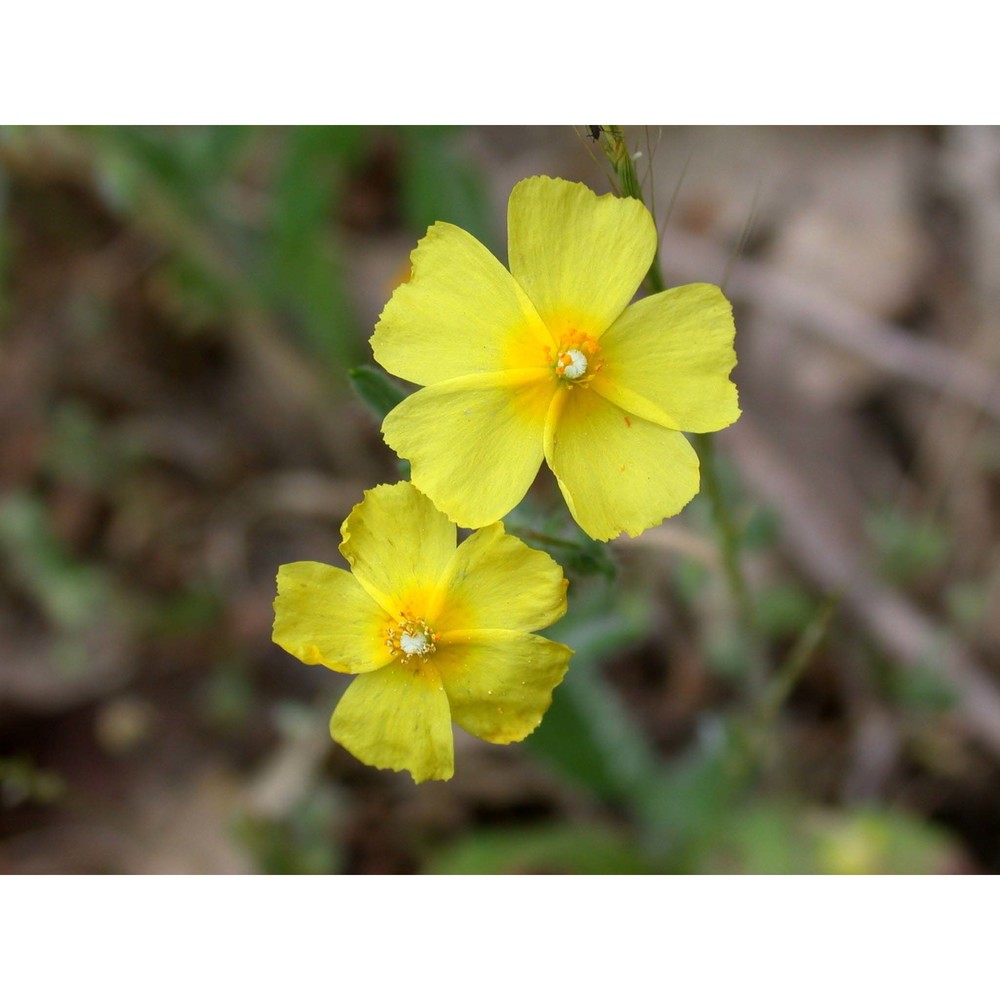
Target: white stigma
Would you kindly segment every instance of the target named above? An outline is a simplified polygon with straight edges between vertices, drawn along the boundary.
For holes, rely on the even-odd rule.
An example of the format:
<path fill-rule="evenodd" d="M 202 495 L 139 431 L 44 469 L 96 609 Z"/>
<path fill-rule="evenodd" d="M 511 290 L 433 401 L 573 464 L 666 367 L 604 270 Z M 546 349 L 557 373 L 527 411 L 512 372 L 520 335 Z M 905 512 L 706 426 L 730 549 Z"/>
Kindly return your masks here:
<path fill-rule="evenodd" d="M 583 353 L 577 350 L 572 349 L 565 352 L 566 356 L 572 359 L 571 364 L 566 365 L 562 371 L 562 376 L 572 379 L 577 379 L 587 371 L 587 358 Z"/>
<path fill-rule="evenodd" d="M 403 631 L 399 639 L 399 644 L 404 654 L 408 656 L 426 654 L 430 649 L 430 644 L 427 636 L 423 632 L 413 636 Z"/>

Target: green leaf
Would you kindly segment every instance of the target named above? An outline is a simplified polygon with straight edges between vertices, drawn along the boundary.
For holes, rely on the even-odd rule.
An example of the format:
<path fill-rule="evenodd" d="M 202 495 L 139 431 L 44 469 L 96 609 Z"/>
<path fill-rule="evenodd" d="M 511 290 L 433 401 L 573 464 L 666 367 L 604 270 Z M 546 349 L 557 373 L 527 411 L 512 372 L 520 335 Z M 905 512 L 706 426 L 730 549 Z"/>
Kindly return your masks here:
<path fill-rule="evenodd" d="M 293 327 L 307 348 L 336 370 L 356 359 L 359 348 L 351 303 L 344 278 L 343 251 L 337 239 L 334 214 L 342 193 L 342 181 L 347 166 L 358 154 L 363 134 L 354 128 L 298 127 L 279 132 L 284 143 L 283 158 L 273 191 L 269 228 L 260 278 L 271 305 L 289 313 Z"/>
<path fill-rule="evenodd" d="M 804 588 L 793 582 L 780 582 L 758 588 L 753 597 L 754 605 L 754 619 L 763 634 L 769 638 L 784 639 L 797 635 L 816 614 L 817 602 Z"/>
<path fill-rule="evenodd" d="M 55 772 L 39 768 L 31 759 L 21 756 L 0 757 L 0 808 L 13 808 L 31 802 L 42 804 L 48 804 L 58 800 L 66 792 L 66 784 L 62 777 Z"/>
<path fill-rule="evenodd" d="M 725 828 L 711 857 L 706 859 L 706 871 L 750 874 L 932 874 L 948 872 L 956 862 L 957 850 L 943 833 L 922 820 L 890 808 L 865 808 L 855 811 L 822 810 L 801 802 L 780 800 L 754 804 L 741 811 Z"/>
<path fill-rule="evenodd" d="M 46 508 L 35 498 L 25 493 L 16 493 L 7 497 L 0 506 L 0 552 L 11 575 L 41 607 L 52 625 L 61 630 L 73 632 L 84 629 L 101 616 L 107 616 L 116 608 L 115 595 L 109 577 L 100 567 L 77 561 L 67 552 L 52 530 Z"/>
<path fill-rule="evenodd" d="M 541 725 L 525 742 L 526 750 L 545 758 L 562 772 L 599 796 L 628 802 L 632 792 L 658 770 L 653 749 L 636 726 L 617 693 L 600 673 L 600 664 L 610 653 L 620 651 L 648 634 L 649 610 L 645 598 L 619 591 L 609 594 L 609 587 L 596 585 L 587 592 L 574 594 L 567 617 L 545 633 L 575 650 L 567 678 L 554 692 L 553 703 Z"/>
<path fill-rule="evenodd" d="M 867 526 L 883 576 L 891 582 L 904 585 L 918 582 L 923 577 L 941 567 L 950 553 L 951 545 L 947 534 L 938 524 L 925 520 L 917 520 L 892 507 L 883 507 L 872 511 L 867 518 Z"/>
<path fill-rule="evenodd" d="M 456 144 L 457 132 L 453 129 L 414 127 L 400 129 L 403 145 L 402 195 L 405 220 L 414 232 L 422 234 L 427 227 L 437 221 L 445 221 L 461 227 L 492 249 L 495 245 L 490 206 L 483 177 Z"/>
<path fill-rule="evenodd" d="M 361 365 L 350 370 L 348 374 L 352 388 L 359 397 L 380 421 L 393 409 L 406 398 L 409 393 L 397 382 L 380 369 L 367 365 Z"/>
<path fill-rule="evenodd" d="M 942 673 L 940 668 L 930 663 L 918 663 L 909 669 L 897 667 L 889 673 L 890 683 L 890 692 L 897 704 L 920 711 L 944 712 L 953 708 L 958 700 L 958 695 L 950 681 Z"/>
<path fill-rule="evenodd" d="M 425 869 L 428 874 L 594 874 L 646 874 L 651 873 L 635 843 L 622 834 L 601 825 L 579 826 L 556 824 L 528 830 L 477 831 L 438 852 Z"/>

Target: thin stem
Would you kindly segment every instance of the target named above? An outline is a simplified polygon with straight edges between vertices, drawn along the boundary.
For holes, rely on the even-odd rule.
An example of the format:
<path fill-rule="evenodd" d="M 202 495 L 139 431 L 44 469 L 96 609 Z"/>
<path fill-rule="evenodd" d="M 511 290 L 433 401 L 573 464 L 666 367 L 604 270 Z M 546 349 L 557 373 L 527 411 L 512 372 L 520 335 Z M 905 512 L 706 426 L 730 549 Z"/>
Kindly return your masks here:
<path fill-rule="evenodd" d="M 708 435 L 698 435 L 695 440 L 702 466 L 702 475 L 705 491 L 711 503 L 713 520 L 722 545 L 723 564 L 733 597 L 741 616 L 748 620 L 752 618 L 748 588 L 742 572 L 740 557 L 740 537 L 723 494 L 717 472 L 713 441 Z"/>
<path fill-rule="evenodd" d="M 764 649 L 755 625 L 753 609 L 740 558 L 740 536 L 719 482 L 712 440 L 708 435 L 697 435 L 695 442 L 701 461 L 701 470 L 705 491 L 711 502 L 713 522 L 720 542 L 726 578 L 741 628 L 746 638 L 747 686 L 751 700 L 755 701 L 763 695 L 766 677 Z M 603 126 L 599 142 L 613 169 L 622 193 L 645 204 L 641 185 L 621 126 Z M 666 290 L 659 261 L 658 244 L 644 283 L 652 295 Z"/>
<path fill-rule="evenodd" d="M 841 599 L 839 594 L 832 594 L 827 597 L 814 616 L 808 623 L 776 672 L 760 702 L 758 722 L 762 727 L 770 728 L 784 703 L 808 668 L 814 656 L 828 633 Z"/>
<path fill-rule="evenodd" d="M 720 543 L 724 571 L 739 623 L 745 638 L 746 680 L 749 695 L 754 702 L 762 698 L 766 683 L 766 671 L 765 652 L 757 630 L 754 612 L 740 557 L 741 538 L 719 480 L 713 440 L 709 435 L 703 434 L 695 437 L 695 447 L 699 454 L 703 487 L 710 502 L 713 523 Z"/>
<path fill-rule="evenodd" d="M 815 655 L 826 638 L 840 603 L 840 595 L 835 593 L 828 596 L 800 634 L 796 642 L 758 696 L 746 720 L 742 738 L 743 751 L 741 764 L 748 776 L 756 768 L 764 769 L 765 779 L 775 780 L 774 766 L 779 746 L 780 734 L 774 725 L 782 707 L 812 662 Z"/>
<path fill-rule="evenodd" d="M 633 198 L 645 204 L 642 187 L 637 174 L 634 160 L 628 149 L 622 128 L 618 126 L 606 125 L 601 134 L 601 146 L 611 164 L 623 195 Z M 663 281 L 659 260 L 659 247 L 658 242 L 649 271 L 645 279 L 645 284 L 653 294 L 664 291 L 666 287 Z"/>

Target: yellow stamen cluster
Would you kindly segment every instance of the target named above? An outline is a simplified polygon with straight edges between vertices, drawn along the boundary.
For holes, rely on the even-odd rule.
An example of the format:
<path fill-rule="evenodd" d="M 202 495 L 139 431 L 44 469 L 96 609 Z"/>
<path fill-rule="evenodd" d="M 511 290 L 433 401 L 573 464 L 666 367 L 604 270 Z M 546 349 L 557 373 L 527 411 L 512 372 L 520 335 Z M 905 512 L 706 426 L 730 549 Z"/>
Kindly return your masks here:
<path fill-rule="evenodd" d="M 545 348 L 546 359 L 556 376 L 572 384 L 585 384 L 603 366 L 597 340 L 589 334 L 570 328 L 566 334 L 561 338 L 560 345 L 554 356 L 550 348 Z"/>
<path fill-rule="evenodd" d="M 394 624 L 387 628 L 385 645 L 389 648 L 393 656 L 401 656 L 404 663 L 416 656 L 423 660 L 436 651 L 435 641 L 441 636 L 434 632 L 424 619 L 404 612 L 403 616 Z"/>

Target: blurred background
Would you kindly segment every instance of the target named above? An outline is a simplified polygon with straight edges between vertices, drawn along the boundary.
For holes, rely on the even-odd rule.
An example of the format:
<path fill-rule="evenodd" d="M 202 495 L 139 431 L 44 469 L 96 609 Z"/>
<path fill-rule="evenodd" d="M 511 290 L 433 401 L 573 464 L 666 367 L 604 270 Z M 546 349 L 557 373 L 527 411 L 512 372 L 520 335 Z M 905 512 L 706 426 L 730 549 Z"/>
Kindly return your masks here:
<path fill-rule="evenodd" d="M 456 778 L 415 787 L 408 775 L 367 769 L 330 741 L 326 725 L 347 678 L 297 662 L 269 641 L 277 565 L 304 558 L 338 563 L 339 524 L 367 487 L 401 477 L 374 413 L 354 394 L 347 371 L 370 362 L 367 340 L 419 237 L 438 218 L 466 227 L 505 260 L 505 199 L 518 179 L 540 172 L 611 189 L 599 142 L 581 127 L 479 128 L 0 128 L 0 873 L 1000 872 L 1000 130 L 969 128 L 626 128 L 626 139 L 662 233 L 660 257 L 667 283 L 719 282 L 735 304 L 742 420 L 713 439 L 717 484 L 665 525 L 606 547 L 586 544 L 565 519 L 545 470 L 511 529 L 539 527 L 571 580 L 569 616 L 547 633 L 578 650 L 546 720 L 523 744 L 495 748 L 456 731 Z"/>

